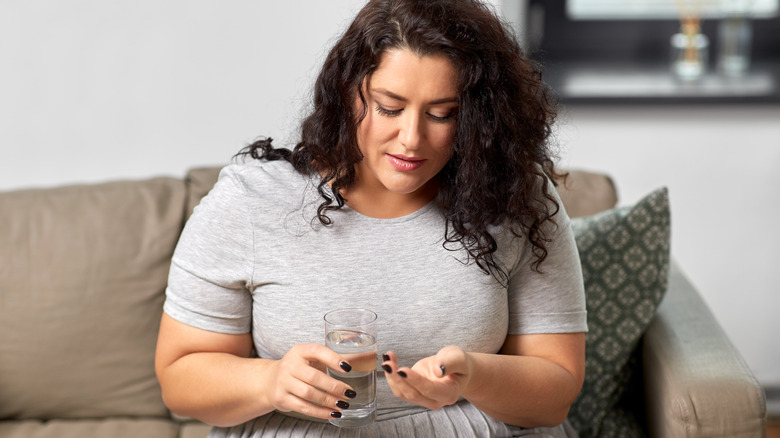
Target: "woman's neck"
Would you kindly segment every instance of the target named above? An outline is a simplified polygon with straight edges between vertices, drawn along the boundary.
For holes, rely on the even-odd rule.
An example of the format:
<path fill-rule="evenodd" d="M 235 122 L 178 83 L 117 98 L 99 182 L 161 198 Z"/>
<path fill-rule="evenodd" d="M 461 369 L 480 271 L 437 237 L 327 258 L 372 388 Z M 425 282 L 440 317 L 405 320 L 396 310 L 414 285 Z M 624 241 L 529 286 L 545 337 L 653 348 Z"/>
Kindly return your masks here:
<path fill-rule="evenodd" d="M 347 205 L 352 209 L 366 216 L 381 219 L 391 219 L 405 216 L 415 212 L 422 208 L 435 198 L 438 192 L 438 182 L 435 178 L 413 193 L 403 194 L 391 192 L 382 187 L 373 187 L 362 185 L 358 182 L 355 186 L 342 192 Z"/>

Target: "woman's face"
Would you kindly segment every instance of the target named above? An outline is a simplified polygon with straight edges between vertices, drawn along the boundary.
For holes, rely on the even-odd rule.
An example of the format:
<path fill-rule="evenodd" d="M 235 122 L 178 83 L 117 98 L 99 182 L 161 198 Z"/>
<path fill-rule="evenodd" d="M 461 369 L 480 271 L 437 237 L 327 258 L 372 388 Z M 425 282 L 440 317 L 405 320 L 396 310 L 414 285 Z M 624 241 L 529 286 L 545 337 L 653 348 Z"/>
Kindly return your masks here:
<path fill-rule="evenodd" d="M 357 188 L 377 196 L 392 194 L 404 197 L 431 200 L 439 189 L 436 176 L 452 156 L 458 103 L 457 74 L 453 65 L 444 55 L 421 56 L 404 49 L 395 49 L 386 52 L 382 57 L 377 69 L 364 81 L 363 90 L 367 105 L 367 114 L 358 127 L 357 134 L 358 145 L 364 157 L 357 167 Z M 358 109 L 363 109 L 358 97 L 356 105 Z"/>

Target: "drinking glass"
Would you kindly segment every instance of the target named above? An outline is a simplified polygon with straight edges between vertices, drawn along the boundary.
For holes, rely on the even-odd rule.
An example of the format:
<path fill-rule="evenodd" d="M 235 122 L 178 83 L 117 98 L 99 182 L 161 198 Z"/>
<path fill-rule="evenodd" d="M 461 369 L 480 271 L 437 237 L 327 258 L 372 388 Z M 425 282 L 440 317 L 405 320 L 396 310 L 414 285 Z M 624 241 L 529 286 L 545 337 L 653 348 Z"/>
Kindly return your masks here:
<path fill-rule="evenodd" d="M 338 419 L 331 419 L 330 423 L 340 427 L 358 427 L 372 423 L 376 417 L 376 371 L 377 361 L 376 324 L 377 314 L 367 309 L 350 308 L 331 311 L 324 315 L 326 334 L 326 346 L 342 356 L 352 367 L 351 371 L 346 373 L 339 369 L 335 370 L 328 368 L 328 375 L 344 382 L 353 388 L 358 395 L 353 399 L 349 400 L 349 408 L 341 411 L 342 416 Z"/>

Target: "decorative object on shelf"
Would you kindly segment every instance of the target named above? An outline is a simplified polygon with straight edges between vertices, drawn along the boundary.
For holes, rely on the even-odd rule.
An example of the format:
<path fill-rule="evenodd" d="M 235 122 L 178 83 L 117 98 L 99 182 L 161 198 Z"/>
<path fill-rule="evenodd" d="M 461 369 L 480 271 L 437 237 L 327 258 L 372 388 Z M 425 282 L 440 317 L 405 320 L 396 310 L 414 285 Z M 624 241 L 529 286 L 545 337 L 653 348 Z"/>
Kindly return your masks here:
<path fill-rule="evenodd" d="M 707 71 L 709 40 L 700 30 L 700 23 L 702 0 L 677 0 L 681 26 L 680 32 L 675 34 L 671 38 L 671 68 L 674 75 L 682 81 L 694 81 L 701 78 Z"/>
<path fill-rule="evenodd" d="M 719 24 L 718 31 L 718 52 L 717 67 L 719 72 L 725 76 L 738 77 L 742 76 L 749 70 L 750 60 L 750 52 L 752 40 L 752 26 L 750 14 L 752 7 L 753 0 L 733 0 L 724 2 L 723 9 L 724 15 Z"/>

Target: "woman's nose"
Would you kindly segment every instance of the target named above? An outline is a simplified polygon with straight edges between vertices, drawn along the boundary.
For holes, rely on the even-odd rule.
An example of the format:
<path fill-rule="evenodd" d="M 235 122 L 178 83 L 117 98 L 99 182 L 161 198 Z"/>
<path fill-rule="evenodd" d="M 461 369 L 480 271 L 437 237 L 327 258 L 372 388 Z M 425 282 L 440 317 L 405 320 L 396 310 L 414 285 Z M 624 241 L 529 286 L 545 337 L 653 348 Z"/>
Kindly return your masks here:
<path fill-rule="evenodd" d="M 399 132 L 399 141 L 407 148 L 413 149 L 419 147 L 422 139 L 420 116 L 410 111 L 404 114 L 404 117 L 401 117 L 401 124 Z"/>

